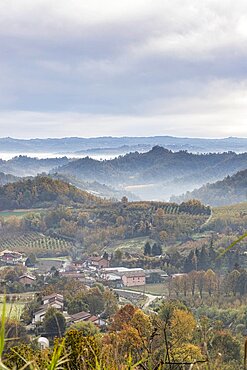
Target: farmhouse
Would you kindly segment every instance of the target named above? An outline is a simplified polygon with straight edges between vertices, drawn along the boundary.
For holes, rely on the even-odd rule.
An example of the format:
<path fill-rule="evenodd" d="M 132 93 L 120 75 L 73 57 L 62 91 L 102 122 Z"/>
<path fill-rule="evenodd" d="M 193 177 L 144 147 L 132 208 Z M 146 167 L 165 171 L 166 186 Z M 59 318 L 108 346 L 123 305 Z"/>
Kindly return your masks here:
<path fill-rule="evenodd" d="M 88 266 L 91 266 L 97 268 L 95 269 L 100 269 L 109 267 L 109 261 L 106 259 L 102 257 L 98 256 L 91 256 L 93 257 L 88 257 L 87 261 L 86 261 Z"/>
<path fill-rule="evenodd" d="M 166 279 L 168 278 L 168 274 L 162 270 L 160 269 L 151 269 L 149 270 L 145 270 L 146 279 L 146 283 L 149 284 L 160 283 Z"/>
<path fill-rule="evenodd" d="M 52 293 L 54 294 L 48 295 L 43 297 L 42 300 L 43 305 L 49 305 L 58 309 L 62 309 L 64 305 L 64 299 L 63 295 L 56 293 Z"/>
<path fill-rule="evenodd" d="M 83 311 L 78 313 L 77 313 L 70 316 L 69 321 L 69 325 L 80 322 L 86 322 L 90 321 L 91 322 L 97 326 L 102 326 L 106 325 L 106 322 L 99 317 L 92 315 L 88 312 Z"/>
<path fill-rule="evenodd" d="M 144 271 L 127 271 L 123 273 L 122 278 L 123 285 L 127 287 L 136 286 L 141 286 L 145 285 L 146 280 Z"/>
<path fill-rule="evenodd" d="M 23 258 L 23 256 L 21 253 L 14 251 L 6 250 L 4 250 L 0 252 L 0 263 L 10 265 L 14 265 L 25 262 L 24 261 Z"/>
<path fill-rule="evenodd" d="M 39 310 L 34 313 L 33 322 L 33 323 L 42 322 L 47 311 L 50 307 L 56 308 L 58 310 L 62 312 L 63 312 L 64 303 L 64 299 L 62 295 L 60 294 L 55 293 L 50 295 L 42 297 L 42 305 L 39 309 Z"/>
<path fill-rule="evenodd" d="M 35 284 L 36 280 L 37 279 L 33 276 L 29 274 L 25 274 L 19 277 L 19 282 L 23 285 L 27 287 L 31 287 Z"/>
<path fill-rule="evenodd" d="M 135 268 L 117 267 L 113 267 L 111 268 L 106 268 L 101 271 L 101 278 L 107 282 L 111 282 L 115 281 L 116 287 L 120 287 L 120 283 L 123 286 L 132 286 L 145 285 L 146 280 L 145 275 L 145 271 L 141 268 Z"/>

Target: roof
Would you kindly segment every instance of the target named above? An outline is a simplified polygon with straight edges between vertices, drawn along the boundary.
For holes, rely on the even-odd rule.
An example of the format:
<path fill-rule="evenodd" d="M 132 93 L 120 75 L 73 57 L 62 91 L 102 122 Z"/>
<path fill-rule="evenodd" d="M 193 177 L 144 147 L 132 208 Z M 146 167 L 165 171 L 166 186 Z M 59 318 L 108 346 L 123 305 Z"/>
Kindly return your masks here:
<path fill-rule="evenodd" d="M 155 273 L 160 275 L 167 276 L 168 276 L 166 272 L 160 269 L 147 269 L 149 270 L 145 270 L 145 274 L 147 275 Z"/>
<path fill-rule="evenodd" d="M 116 273 L 116 272 L 121 273 L 119 272 L 135 271 L 143 271 L 143 269 L 141 268 L 133 268 L 121 267 L 117 266 L 119 267 L 113 267 L 105 268 L 101 270 L 103 273 L 107 273 L 111 272 Z"/>
<path fill-rule="evenodd" d="M 90 316 L 87 321 L 96 322 L 94 321 L 99 321 L 99 317 L 95 316 Z"/>
<path fill-rule="evenodd" d="M 6 250 L 8 249 L 4 250 L 0 252 L 0 256 L 3 256 L 5 254 L 10 254 L 17 255 L 21 257 L 22 255 L 22 254 L 16 251 Z"/>
<path fill-rule="evenodd" d="M 23 278 L 28 278 L 32 280 L 36 280 L 36 277 L 33 276 L 28 274 L 23 274 L 23 275 L 19 277 L 19 280 Z"/>
<path fill-rule="evenodd" d="M 46 305 L 41 306 L 39 310 L 35 312 L 34 311 L 34 315 L 44 312 L 46 312 L 49 307 L 50 307 L 49 304 L 44 304 Z"/>
<path fill-rule="evenodd" d="M 104 278 L 109 281 L 113 281 L 120 280 L 121 278 L 119 274 L 115 274 L 109 273 L 110 274 L 106 274 L 105 273 Z"/>
<path fill-rule="evenodd" d="M 81 311 L 81 312 L 71 315 L 71 321 L 84 320 L 86 320 L 91 317 L 91 314 L 89 312 Z"/>
<path fill-rule="evenodd" d="M 44 312 L 45 312 L 49 309 L 47 308 L 51 308 L 54 307 L 50 304 L 49 303 L 45 304 L 41 306 L 40 307 L 38 311 L 34 312 L 34 315 Z"/>
<path fill-rule="evenodd" d="M 107 261 L 105 258 L 98 256 L 94 256 L 90 257 L 87 259 L 93 262 L 98 262 L 102 260 L 106 260 Z"/>
<path fill-rule="evenodd" d="M 127 271 L 121 274 L 122 276 L 131 277 L 145 277 L 145 272 L 143 271 Z"/>
<path fill-rule="evenodd" d="M 56 293 L 54 293 L 43 297 L 42 300 L 42 301 L 49 300 L 53 298 L 57 298 L 59 301 L 59 299 L 62 300 L 64 299 L 63 295 Z"/>

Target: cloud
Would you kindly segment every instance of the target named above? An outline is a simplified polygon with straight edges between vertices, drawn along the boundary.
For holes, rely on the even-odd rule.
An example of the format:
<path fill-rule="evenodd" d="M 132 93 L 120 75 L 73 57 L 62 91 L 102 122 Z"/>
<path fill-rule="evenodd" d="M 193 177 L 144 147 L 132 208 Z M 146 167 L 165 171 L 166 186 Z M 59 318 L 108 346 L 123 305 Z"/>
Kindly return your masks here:
<path fill-rule="evenodd" d="M 95 0 L 90 1 L 44 0 L 2 0 L 0 4 L 1 21 L 0 26 L 0 42 L 1 46 L 0 65 L 1 70 L 0 85 L 0 135 L 12 135 L 10 128 L 19 135 L 44 135 L 44 129 L 52 136 L 57 134 L 57 127 L 65 135 L 84 134 L 87 123 L 89 135 L 139 133 L 143 127 L 143 134 L 167 134 L 213 136 L 233 134 L 247 135 L 242 121 L 245 114 L 247 70 L 246 64 L 247 44 L 247 5 L 246 1 L 188 0 L 137 0 L 133 1 Z M 22 124 L 23 130 L 18 129 Z"/>

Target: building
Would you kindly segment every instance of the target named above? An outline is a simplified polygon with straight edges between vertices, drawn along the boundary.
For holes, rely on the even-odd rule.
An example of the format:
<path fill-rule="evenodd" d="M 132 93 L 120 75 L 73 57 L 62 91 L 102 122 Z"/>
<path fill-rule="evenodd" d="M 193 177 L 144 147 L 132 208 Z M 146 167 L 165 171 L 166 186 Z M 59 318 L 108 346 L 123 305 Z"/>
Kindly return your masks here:
<path fill-rule="evenodd" d="M 39 309 L 34 313 L 33 322 L 34 324 L 40 322 L 42 322 L 47 311 L 50 307 L 56 308 L 58 310 L 62 312 L 63 312 L 64 304 L 64 299 L 62 295 L 61 294 L 53 293 L 53 294 L 45 296 L 42 299 L 42 303 L 43 303 Z"/>
<path fill-rule="evenodd" d="M 148 284 L 154 284 L 163 282 L 164 280 L 168 278 L 168 274 L 163 271 L 164 270 L 158 269 L 152 269 L 148 270 L 145 270 L 146 282 Z"/>
<path fill-rule="evenodd" d="M 23 285 L 27 287 L 33 287 L 31 286 L 35 285 L 36 281 L 36 277 L 33 276 L 29 274 L 25 274 L 19 277 L 19 282 Z"/>
<path fill-rule="evenodd" d="M 48 305 L 44 305 L 42 306 L 41 306 L 39 310 L 34 313 L 33 322 L 34 323 L 43 322 L 44 318 L 45 315 L 49 307 Z"/>
<path fill-rule="evenodd" d="M 79 323 L 77 322 L 87 321 L 91 316 L 92 315 L 88 312 L 83 311 L 72 315 L 70 315 L 70 319 L 69 320 L 70 324 Z"/>
<path fill-rule="evenodd" d="M 56 293 L 52 293 L 54 294 L 48 295 L 43 297 L 42 300 L 43 305 L 49 305 L 56 308 L 63 308 L 64 303 L 64 299 L 63 295 Z"/>
<path fill-rule="evenodd" d="M 128 287 L 137 286 L 141 286 L 145 285 L 146 281 L 145 273 L 144 270 L 142 271 L 127 271 L 122 274 L 122 281 L 124 286 Z"/>
<path fill-rule="evenodd" d="M 88 312 L 83 311 L 72 315 L 71 315 L 68 321 L 69 325 L 71 325 L 80 322 L 91 322 L 97 326 L 102 326 L 106 325 L 106 322 L 99 317 L 92 315 Z"/>
<path fill-rule="evenodd" d="M 115 287 L 119 288 L 122 286 L 140 286 L 145 285 L 146 281 L 145 275 L 145 271 L 141 268 L 137 268 L 117 267 L 112 267 L 110 268 L 105 268 L 101 270 L 100 275 L 102 279 L 103 280 L 112 286 L 115 284 Z"/>
<path fill-rule="evenodd" d="M 109 267 L 109 261 L 106 259 L 102 257 L 98 256 L 91 256 L 90 258 L 89 256 L 86 262 L 87 262 L 88 267 L 95 267 L 97 269 L 101 269 Z"/>
<path fill-rule="evenodd" d="M 21 253 L 14 251 L 6 250 L 4 250 L 0 252 L 0 262 L 5 265 L 15 265 L 21 263 L 23 264 L 24 262 L 24 257 Z"/>

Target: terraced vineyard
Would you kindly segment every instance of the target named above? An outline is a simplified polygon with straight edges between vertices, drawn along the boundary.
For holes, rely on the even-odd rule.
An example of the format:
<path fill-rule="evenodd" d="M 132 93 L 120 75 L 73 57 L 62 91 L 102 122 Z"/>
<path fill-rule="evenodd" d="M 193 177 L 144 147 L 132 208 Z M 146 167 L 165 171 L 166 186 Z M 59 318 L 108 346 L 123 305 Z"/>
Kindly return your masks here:
<path fill-rule="evenodd" d="M 8 249 L 26 253 L 26 254 L 30 253 L 34 253 L 38 255 L 43 255 L 47 253 L 50 254 L 67 254 L 69 250 L 73 249 L 73 244 L 65 240 L 58 238 L 48 237 L 40 233 L 36 232 L 26 234 L 6 235 L 0 235 L 0 250 Z"/>

